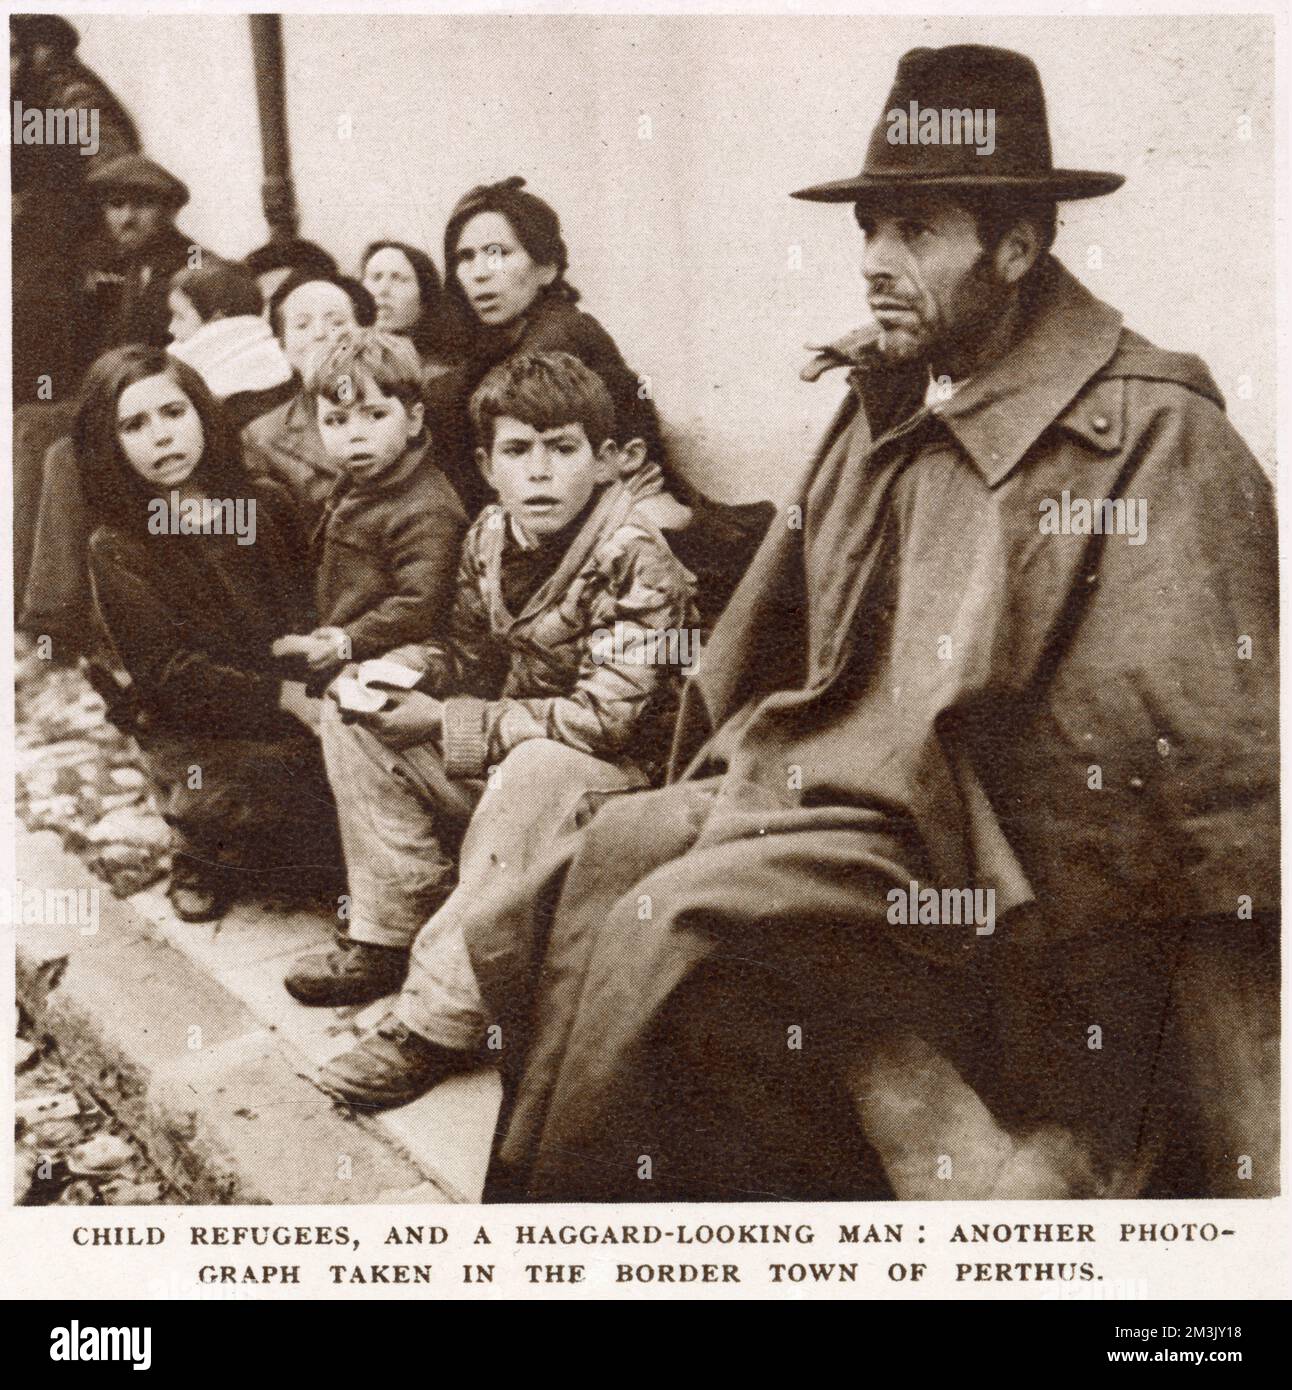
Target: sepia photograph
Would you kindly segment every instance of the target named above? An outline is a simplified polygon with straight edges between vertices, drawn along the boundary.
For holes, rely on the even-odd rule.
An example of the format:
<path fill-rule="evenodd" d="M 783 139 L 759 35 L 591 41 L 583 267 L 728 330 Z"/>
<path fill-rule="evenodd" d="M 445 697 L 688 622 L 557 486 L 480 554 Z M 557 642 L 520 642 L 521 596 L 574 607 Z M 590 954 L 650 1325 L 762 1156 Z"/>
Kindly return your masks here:
<path fill-rule="evenodd" d="M 672 13 L 147 12 L 124 4 L 10 14 L 12 725 L 3 735 L 14 791 L 0 908 L 15 955 L 13 1207 L 80 1246 L 172 1244 L 203 1284 L 244 1284 L 321 1244 L 328 1284 L 387 1282 L 358 1261 L 353 1208 L 389 1209 L 375 1230 L 471 1233 L 510 1245 L 591 1244 L 625 1283 L 672 1283 L 649 1231 L 723 1270 L 735 1247 L 908 1241 L 941 1211 L 951 1287 L 1102 1282 L 1131 1245 L 1267 1242 L 1282 1201 L 1278 450 L 1286 115 L 1275 96 L 1282 13 Z M 285 1223 L 230 1211 L 308 1208 Z M 579 1205 L 574 1237 L 550 1213 Z"/>

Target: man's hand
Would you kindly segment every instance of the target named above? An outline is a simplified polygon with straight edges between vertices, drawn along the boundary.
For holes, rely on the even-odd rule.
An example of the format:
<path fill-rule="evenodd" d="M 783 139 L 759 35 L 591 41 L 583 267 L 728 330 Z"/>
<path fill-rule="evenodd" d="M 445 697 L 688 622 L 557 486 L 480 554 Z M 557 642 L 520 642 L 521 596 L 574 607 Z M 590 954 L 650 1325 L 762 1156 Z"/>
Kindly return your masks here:
<path fill-rule="evenodd" d="M 443 703 L 415 690 L 394 697 L 395 703 L 389 707 L 371 714 L 358 714 L 353 717 L 391 749 L 402 749 L 428 742 L 439 742 L 442 736 L 443 722 Z"/>

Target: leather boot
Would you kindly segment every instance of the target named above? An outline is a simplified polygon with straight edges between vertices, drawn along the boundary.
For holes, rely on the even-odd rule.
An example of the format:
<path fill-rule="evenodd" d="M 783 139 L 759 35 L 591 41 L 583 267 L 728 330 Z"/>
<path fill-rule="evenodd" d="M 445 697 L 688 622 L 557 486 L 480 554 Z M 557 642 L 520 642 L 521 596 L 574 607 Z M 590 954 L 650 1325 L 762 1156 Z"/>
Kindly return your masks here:
<path fill-rule="evenodd" d="M 412 1031 L 392 1013 L 387 1015 L 351 1048 L 320 1068 L 315 1083 L 333 1098 L 364 1109 L 385 1109 L 409 1103 L 455 1074 L 474 1069 L 484 1061 L 478 1050 L 464 1051 L 442 1047 Z"/>
<path fill-rule="evenodd" d="M 409 954 L 407 949 L 378 946 L 342 938 L 332 951 L 307 956 L 297 961 L 284 980 L 285 988 L 300 1003 L 311 1006 L 338 1006 L 367 1004 L 399 990 L 407 974 Z"/>

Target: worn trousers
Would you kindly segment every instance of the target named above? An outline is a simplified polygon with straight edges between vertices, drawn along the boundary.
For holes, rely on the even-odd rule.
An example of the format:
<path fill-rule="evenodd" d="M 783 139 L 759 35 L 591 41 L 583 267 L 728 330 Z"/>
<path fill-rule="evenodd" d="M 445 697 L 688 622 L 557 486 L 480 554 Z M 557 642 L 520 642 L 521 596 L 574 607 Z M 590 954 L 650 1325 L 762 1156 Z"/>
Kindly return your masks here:
<path fill-rule="evenodd" d="M 411 948 L 409 975 L 395 1012 L 413 1031 L 448 1048 L 471 1049 L 482 1043 L 486 1026 L 483 1005 L 461 927 L 462 917 L 511 883 L 568 828 L 576 825 L 580 810 L 610 795 L 644 786 L 642 775 L 548 739 L 520 743 L 483 782 L 450 779 L 434 744 L 393 751 L 362 726 L 343 722 L 335 706 L 326 701 L 321 732 L 326 766 L 337 799 L 350 896 L 349 935 L 353 940 L 386 947 Z"/>

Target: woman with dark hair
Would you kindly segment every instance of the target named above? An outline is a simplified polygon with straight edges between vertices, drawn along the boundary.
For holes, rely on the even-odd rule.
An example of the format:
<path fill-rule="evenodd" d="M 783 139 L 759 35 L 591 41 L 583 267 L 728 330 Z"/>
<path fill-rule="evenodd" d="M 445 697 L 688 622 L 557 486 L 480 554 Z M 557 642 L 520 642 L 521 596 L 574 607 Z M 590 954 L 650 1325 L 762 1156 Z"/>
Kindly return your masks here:
<path fill-rule="evenodd" d="M 428 413 L 441 465 L 457 486 L 472 517 L 490 496 L 472 463 L 473 449 L 467 403 L 486 372 L 513 353 L 564 351 L 576 356 L 604 380 L 615 406 L 617 438 L 622 442 L 638 437 L 645 443 L 647 463 L 632 485 L 659 492 L 654 518 L 683 564 L 695 574 L 699 587 L 697 599 L 706 624 L 715 620 L 746 567 L 771 518 L 771 504 L 736 507 L 716 503 L 689 485 L 670 465 L 653 400 L 598 320 L 578 308 L 579 292 L 567 281 L 568 253 L 556 210 L 526 189 L 523 178 L 514 177 L 470 190 L 452 211 L 445 232 L 446 295 L 465 324 L 460 365 L 428 386 Z"/>
<path fill-rule="evenodd" d="M 440 277 L 430 256 L 420 249 L 399 241 L 385 239 L 372 242 L 366 249 L 361 260 L 360 278 L 376 302 L 376 327 L 409 338 L 430 374 L 438 374 L 449 366 L 454 348 L 454 336 L 450 329 Z"/>
<path fill-rule="evenodd" d="M 302 544 L 306 543 L 338 478 L 337 468 L 324 451 L 312 404 L 297 397 L 303 362 L 316 347 L 357 326 L 372 326 L 377 310 L 369 292 L 355 280 L 337 273 L 306 269 L 292 272 L 270 298 L 267 314 L 290 372 L 290 381 L 272 390 L 269 399 L 281 401 L 242 427 L 244 465 L 255 475 L 276 481 L 291 499 Z M 26 633 L 54 636 L 58 656 L 93 652 L 94 630 L 86 565 L 86 542 L 93 522 L 81 493 L 70 438 L 56 443 L 45 466 L 46 481 L 39 506 L 33 561 L 26 581 L 19 625 Z M 214 304 L 214 258 L 207 258 L 206 271 L 192 273 L 204 287 L 193 292 Z M 241 424 L 258 401 L 234 401 L 234 426 Z M 171 293 L 171 325 L 181 329 L 189 314 L 175 315 L 178 302 Z M 220 273 L 228 290 L 228 276 L 239 268 L 225 266 Z M 182 345 L 174 355 L 186 356 Z"/>
<path fill-rule="evenodd" d="M 209 260 L 200 266 L 181 270 L 171 277 L 169 298 L 171 355 L 193 367 L 223 406 L 226 418 L 235 430 L 284 403 L 295 393 L 291 366 L 262 314 L 263 304 L 259 288 L 249 272 L 241 266 Z"/>
<path fill-rule="evenodd" d="M 76 449 L 86 501 L 99 523 L 89 542 L 89 565 L 96 611 L 109 646 L 131 683 L 108 708 L 113 721 L 137 738 L 175 840 L 169 898 L 181 919 L 197 921 L 219 916 L 248 870 L 319 864 L 318 832 L 334 815 L 314 740 L 286 710 L 292 699 L 275 673 L 270 648 L 278 634 L 310 619 L 293 524 L 279 494 L 254 484 L 240 464 L 235 436 L 198 372 L 155 348 L 131 344 L 102 355 L 87 373 L 76 429 Z"/>
<path fill-rule="evenodd" d="M 340 476 L 336 463 L 328 456 L 318 431 L 314 403 L 298 391 L 290 400 L 247 425 L 242 433 L 245 465 L 252 475 L 274 479 L 292 499 L 300 534 L 308 541 Z M 268 308 L 269 323 L 282 348 L 298 386 L 311 353 L 357 327 L 372 327 L 377 309 L 370 292 L 350 277 L 302 269 L 290 275 L 271 296 Z"/>
<path fill-rule="evenodd" d="M 432 382 L 432 405 L 457 406 L 462 416 L 445 420 L 444 446 L 471 460 L 474 445 L 465 416 L 467 400 L 488 370 L 516 352 L 567 351 L 602 377 L 614 401 L 619 439 L 642 438 L 652 461 L 661 463 L 663 454 L 657 412 L 610 336 L 595 318 L 576 307 L 580 295 L 567 279 L 568 255 L 558 216 L 551 206 L 524 188 L 524 178 L 514 177 L 470 190 L 455 206 L 445 230 L 446 295 L 464 326 L 460 367 L 438 392 Z"/>

